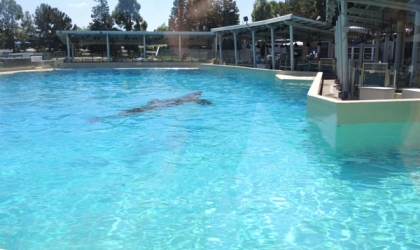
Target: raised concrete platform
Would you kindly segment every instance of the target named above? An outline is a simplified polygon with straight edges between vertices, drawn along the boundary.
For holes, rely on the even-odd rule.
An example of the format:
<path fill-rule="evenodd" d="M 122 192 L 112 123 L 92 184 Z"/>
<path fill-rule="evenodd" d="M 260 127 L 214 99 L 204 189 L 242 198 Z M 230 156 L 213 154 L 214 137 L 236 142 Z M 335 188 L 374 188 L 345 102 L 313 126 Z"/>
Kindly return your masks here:
<path fill-rule="evenodd" d="M 359 87 L 359 100 L 375 100 L 390 99 L 394 99 L 395 91 L 395 89 L 390 87 Z"/>
<path fill-rule="evenodd" d="M 340 100 L 338 96 L 339 96 L 339 92 L 335 86 L 335 80 L 324 80 L 322 90 L 322 96 L 323 96 L 334 99 L 339 100 Z"/>
<path fill-rule="evenodd" d="M 315 78 L 315 76 L 297 76 L 281 74 L 278 74 L 275 76 L 281 80 L 314 80 Z"/>
<path fill-rule="evenodd" d="M 400 98 L 405 99 L 409 99 L 416 98 L 420 99 L 420 89 L 417 89 L 412 88 L 408 89 L 402 89 L 402 97 Z"/>
<path fill-rule="evenodd" d="M 370 100 L 348 100 L 344 101 L 339 99 L 335 96 L 335 91 L 329 96 L 324 94 L 329 85 L 324 82 L 324 86 L 322 86 L 322 73 L 318 73 L 317 77 L 313 82 L 307 96 L 307 114 L 308 120 L 315 124 L 322 136 L 329 145 L 333 147 L 350 147 L 360 145 L 366 145 L 370 147 L 399 146 L 400 145 L 420 146 L 420 99 L 392 99 Z M 319 94 L 322 88 L 323 95 Z"/>

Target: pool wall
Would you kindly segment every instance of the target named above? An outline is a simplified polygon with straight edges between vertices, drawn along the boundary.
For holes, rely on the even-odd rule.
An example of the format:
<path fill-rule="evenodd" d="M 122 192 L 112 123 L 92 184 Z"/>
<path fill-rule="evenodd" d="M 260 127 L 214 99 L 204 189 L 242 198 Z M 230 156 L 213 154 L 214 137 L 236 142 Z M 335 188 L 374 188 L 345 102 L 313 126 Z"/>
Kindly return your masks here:
<path fill-rule="evenodd" d="M 55 60 L 54 63 L 54 68 L 59 69 L 84 69 L 107 68 L 198 68 L 201 64 L 198 62 L 158 62 L 160 61 L 152 62 L 102 62 L 70 63 L 66 63 L 62 60 Z"/>
<path fill-rule="evenodd" d="M 420 144 L 420 99 L 400 99 L 384 100 L 344 101 L 319 95 L 322 83 L 322 77 L 317 77 L 312 84 L 307 96 L 307 115 L 308 119 L 317 125 L 323 137 L 332 147 L 362 145 L 378 147 L 401 144 L 404 145 L 415 146 Z"/>
<path fill-rule="evenodd" d="M 276 77 L 277 75 L 288 76 L 293 76 L 294 79 L 299 79 L 300 77 L 305 78 L 301 80 L 314 79 L 317 73 L 313 72 L 301 72 L 291 71 L 275 70 L 256 68 L 243 67 L 233 66 L 222 65 L 208 64 L 201 64 L 199 68 L 203 70 L 211 70 L 215 72 L 222 73 L 244 73 L 251 76 L 266 77 Z M 280 78 L 282 77 L 277 77 Z"/>
<path fill-rule="evenodd" d="M 32 62 L 31 59 L 7 59 L 3 60 L 0 60 L 0 72 L 20 71 L 24 70 L 45 69 L 52 69 L 53 67 L 53 61 L 51 60 Z"/>

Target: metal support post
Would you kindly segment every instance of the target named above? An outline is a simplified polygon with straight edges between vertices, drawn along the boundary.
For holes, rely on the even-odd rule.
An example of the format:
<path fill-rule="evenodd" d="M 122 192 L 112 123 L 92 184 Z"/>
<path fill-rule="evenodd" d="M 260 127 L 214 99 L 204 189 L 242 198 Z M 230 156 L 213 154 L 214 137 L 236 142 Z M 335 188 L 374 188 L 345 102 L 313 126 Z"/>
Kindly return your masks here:
<path fill-rule="evenodd" d="M 293 41 L 294 43 L 293 38 L 293 26 L 291 25 L 289 25 L 289 33 L 290 39 L 289 37 L 290 45 L 289 43 L 290 47 L 290 67 L 291 71 L 294 71 L 294 48 Z"/>
<path fill-rule="evenodd" d="M 67 50 L 67 61 L 69 64 L 71 59 L 70 54 L 70 41 L 69 36 L 70 35 L 66 34 Z"/>
<path fill-rule="evenodd" d="M 182 59 L 182 51 L 181 46 L 182 40 L 181 39 L 181 35 L 180 33 L 178 38 L 179 42 L 179 49 L 178 47 L 179 51 L 179 60 L 181 63 Z"/>
<path fill-rule="evenodd" d="M 270 27 L 271 33 L 271 55 L 272 65 L 272 69 L 275 70 L 275 60 L 274 45 L 275 38 L 274 35 L 274 28 L 272 27 Z"/>
<path fill-rule="evenodd" d="M 107 61 L 109 64 L 110 60 L 110 50 L 109 39 L 109 35 L 107 32 L 106 37 L 106 41 L 107 57 Z"/>
<path fill-rule="evenodd" d="M 143 60 L 146 60 L 147 56 L 146 40 L 146 36 L 144 33 L 143 36 Z"/>
<path fill-rule="evenodd" d="M 252 45 L 253 61 L 253 67 L 255 68 L 257 67 L 256 62 L 257 64 L 256 59 L 256 53 L 255 38 L 255 32 L 254 30 L 250 31 L 252 32 Z"/>
<path fill-rule="evenodd" d="M 223 60 L 222 49 L 222 45 L 221 34 L 218 34 L 219 46 L 220 59 L 219 64 L 223 64 Z"/>
<path fill-rule="evenodd" d="M 238 66 L 238 62 L 237 47 L 237 36 L 236 32 L 233 32 L 234 38 L 234 50 L 235 62 L 235 66 Z"/>
<path fill-rule="evenodd" d="M 342 57 L 341 63 L 342 65 L 342 79 L 339 81 L 342 85 L 344 93 L 349 91 L 349 70 L 348 49 L 348 24 L 347 15 L 348 1 L 346 0 L 342 0 L 341 3 L 341 12 L 340 16 L 341 22 L 341 44 L 342 44 L 341 48 L 342 52 L 341 51 Z"/>
<path fill-rule="evenodd" d="M 416 85 L 418 72 L 417 71 L 418 55 L 420 43 L 420 12 L 416 12 L 415 17 L 414 31 L 413 40 L 412 57 L 411 62 L 411 66 L 410 87 L 412 87 Z"/>

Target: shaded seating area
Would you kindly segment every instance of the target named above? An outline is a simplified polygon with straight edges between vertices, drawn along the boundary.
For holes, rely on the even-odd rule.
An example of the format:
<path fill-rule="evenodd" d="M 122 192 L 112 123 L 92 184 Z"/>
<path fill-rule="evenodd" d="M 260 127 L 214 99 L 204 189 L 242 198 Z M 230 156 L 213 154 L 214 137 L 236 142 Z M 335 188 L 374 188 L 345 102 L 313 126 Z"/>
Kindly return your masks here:
<path fill-rule="evenodd" d="M 141 61 L 145 62 L 152 61 L 209 61 L 215 57 L 214 43 L 215 35 L 213 32 L 182 32 L 160 31 L 149 32 L 147 31 L 133 31 L 129 32 L 123 31 L 83 31 L 63 30 L 56 33 L 63 43 L 67 45 L 66 63 L 89 62 L 130 62 Z"/>
<path fill-rule="evenodd" d="M 241 66 L 274 70 L 323 72 L 324 79 L 334 79 L 340 90 L 340 98 L 345 99 L 359 98 L 360 87 L 393 87 L 398 94 L 405 88 L 420 87 L 419 66 L 418 60 L 420 43 L 420 3 L 401 0 L 386 0 L 369 2 L 358 0 L 326 0 L 326 16 L 317 21 L 291 14 L 260 21 L 240 24 L 212 29 L 208 32 L 176 32 L 162 31 L 158 32 L 136 31 L 131 32 L 117 31 L 58 31 L 59 38 L 67 44 L 66 62 L 78 62 L 80 57 L 82 62 L 133 62 L 138 61 L 147 62 L 151 61 L 158 62 L 211 62 L 223 65 Z M 78 56 L 76 49 L 95 45 L 103 46 L 101 53 L 92 51 L 86 56 Z M 374 66 L 382 69 L 368 69 Z"/>

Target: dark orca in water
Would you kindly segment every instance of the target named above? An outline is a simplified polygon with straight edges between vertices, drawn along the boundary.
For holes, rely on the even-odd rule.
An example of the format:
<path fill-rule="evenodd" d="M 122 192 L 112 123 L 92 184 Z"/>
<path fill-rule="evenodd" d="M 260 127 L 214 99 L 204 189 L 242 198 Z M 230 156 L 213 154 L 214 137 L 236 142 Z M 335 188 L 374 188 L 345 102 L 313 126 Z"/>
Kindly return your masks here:
<path fill-rule="evenodd" d="M 168 99 L 164 100 L 159 100 L 157 99 L 149 101 L 146 105 L 128 110 L 123 111 L 119 113 L 119 114 L 123 116 L 128 115 L 135 113 L 145 112 L 150 110 L 163 108 L 173 106 L 180 105 L 189 102 L 193 102 L 204 105 L 208 105 L 212 104 L 210 101 L 198 98 L 202 95 L 202 91 L 198 91 L 175 98 Z"/>
<path fill-rule="evenodd" d="M 203 105 L 212 105 L 212 102 L 204 99 L 198 99 L 202 95 L 202 91 L 199 91 L 191 93 L 175 98 L 168 99 L 162 100 L 157 99 L 149 101 L 147 104 L 140 107 L 122 111 L 120 113 L 113 115 L 102 117 L 98 117 L 91 120 L 91 122 L 97 122 L 102 120 L 106 118 L 121 117 L 152 110 L 175 106 L 190 102 L 194 102 Z"/>

